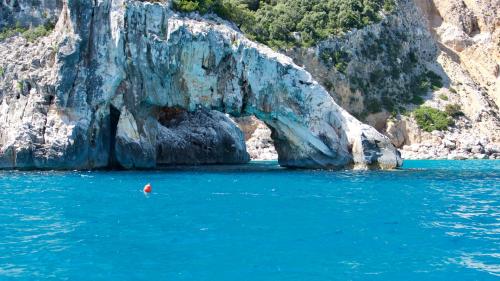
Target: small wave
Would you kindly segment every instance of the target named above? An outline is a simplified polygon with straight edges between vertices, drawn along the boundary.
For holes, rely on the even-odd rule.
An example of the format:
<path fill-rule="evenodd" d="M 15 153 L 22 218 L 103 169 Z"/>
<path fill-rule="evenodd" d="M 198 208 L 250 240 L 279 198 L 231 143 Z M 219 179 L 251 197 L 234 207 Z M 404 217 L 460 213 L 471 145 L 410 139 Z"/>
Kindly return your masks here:
<path fill-rule="evenodd" d="M 14 266 L 16 265 L 9 264 L 5 264 L 7 265 L 0 265 L 0 276 L 13 277 L 19 277 L 23 275 L 25 269 Z"/>
<path fill-rule="evenodd" d="M 221 196 L 227 195 L 231 195 L 231 193 L 219 192 L 214 192 L 210 194 L 215 195 L 223 195 Z"/>
<path fill-rule="evenodd" d="M 260 196 L 263 194 L 256 193 L 242 192 L 244 193 L 240 193 L 240 195 L 249 196 Z"/>
<path fill-rule="evenodd" d="M 500 253 L 493 253 L 489 254 L 479 253 L 473 254 L 466 254 L 461 257 L 457 260 L 453 261 L 457 263 L 468 268 L 483 271 L 496 276 L 500 276 Z M 488 261 L 480 260 L 482 259 L 488 259 Z"/>

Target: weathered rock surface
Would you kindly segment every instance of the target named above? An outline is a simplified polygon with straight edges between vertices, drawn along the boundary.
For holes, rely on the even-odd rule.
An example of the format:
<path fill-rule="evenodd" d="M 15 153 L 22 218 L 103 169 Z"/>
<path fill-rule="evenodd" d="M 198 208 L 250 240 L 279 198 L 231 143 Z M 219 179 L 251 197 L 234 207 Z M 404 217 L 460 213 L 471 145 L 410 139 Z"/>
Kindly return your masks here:
<path fill-rule="evenodd" d="M 420 130 L 411 114 L 407 117 L 400 113 L 413 111 L 419 102 L 414 99 L 414 92 L 421 84 L 420 77 L 430 70 L 442 78 L 443 87 L 430 89 L 423 97 L 424 105 L 443 110 L 449 105 L 458 105 L 464 113 L 464 117 L 456 118 L 455 125 L 448 131 L 443 131 L 444 138 L 455 139 L 468 139 L 472 136 L 483 141 L 483 145 L 500 146 L 500 122 L 498 105 L 500 105 L 500 53 L 498 43 L 500 39 L 499 20 L 500 5 L 497 0 L 445 0 L 441 1 L 425 0 L 398 0 L 395 13 L 384 18 L 381 22 L 320 43 L 312 49 L 294 49 L 287 52 L 299 65 L 303 65 L 329 92 L 340 105 L 389 137 L 394 145 L 403 149 L 403 158 L 446 158 L 449 153 L 462 153 L 462 147 L 448 148 L 441 147 L 441 141 L 430 133 Z M 421 147 L 419 151 L 406 150 L 412 145 Z M 474 154 L 467 152 L 467 158 L 473 158 Z"/>
<path fill-rule="evenodd" d="M 0 44 L 0 67 L 4 69 L 0 84 L 1 97 L 0 114 L 0 168 L 94 168 L 114 166 L 129 168 L 150 168 L 160 164 L 178 163 L 182 157 L 174 154 L 187 152 L 185 163 L 243 162 L 248 160 L 241 133 L 225 116 L 207 110 L 215 110 L 235 116 L 254 115 L 272 129 L 272 135 L 281 165 L 290 167 L 327 168 L 355 167 L 360 168 L 395 168 L 401 164 L 399 153 L 387 138 L 373 128 L 358 121 L 335 103 L 328 93 L 303 69 L 295 65 L 289 58 L 250 41 L 227 25 L 201 18 L 188 18 L 177 15 L 165 5 L 119 0 L 103 0 L 94 2 L 65 1 L 59 21 L 53 34 L 31 45 L 18 36 Z M 182 121 L 165 120 L 164 114 L 174 108 L 188 110 Z"/>
<path fill-rule="evenodd" d="M 425 23 L 418 16 L 419 10 L 411 0 L 398 0 L 395 13 L 386 16 L 378 23 L 366 26 L 365 28 L 352 30 L 341 36 L 331 38 L 319 43 L 313 48 L 296 48 L 287 52 L 297 64 L 302 65 L 326 88 L 338 104 L 349 112 L 364 119 L 367 123 L 382 131 L 385 127 L 385 123 L 391 114 L 378 114 L 382 111 L 390 112 L 397 110 L 399 106 L 410 104 L 415 95 L 413 90 L 419 82 L 419 77 L 427 72 L 428 65 L 434 62 L 438 55 L 438 45 L 432 39 L 432 35 L 427 31 Z"/>
<path fill-rule="evenodd" d="M 200 110 L 192 113 L 183 111 L 172 114 L 163 112 L 163 116 L 160 116 L 160 122 L 161 126 L 158 131 L 157 144 L 157 157 L 156 161 L 158 165 L 173 164 L 227 164 L 248 162 L 250 160 L 249 155 L 246 151 L 244 136 L 236 123 L 220 112 Z"/>
<path fill-rule="evenodd" d="M 19 25 L 24 27 L 35 26 L 49 22 L 56 22 L 62 8 L 63 0 L 4 0 L 0 2 L 0 30 L 4 27 L 15 25 Z"/>
<path fill-rule="evenodd" d="M 436 90 L 424 105 L 444 110 L 447 104 L 459 105 L 465 116 L 455 117 L 455 126 L 446 131 L 429 133 L 420 131 L 412 118 L 403 117 L 395 122 L 400 128 L 405 127 L 405 141 L 402 147 L 402 153 L 405 158 L 424 159 L 483 159 L 488 158 L 497 159 L 495 148 L 500 146 L 500 120 L 498 105 L 500 105 L 500 87 L 498 71 L 500 64 L 500 50 L 497 44 L 500 40 L 499 19 L 500 6 L 497 0 L 481 0 L 475 1 L 449 0 L 443 1 L 421 0 L 415 0 L 429 24 L 429 30 L 433 35 L 433 39 L 439 44 L 440 52 L 435 64 L 442 68 L 450 87 Z"/>

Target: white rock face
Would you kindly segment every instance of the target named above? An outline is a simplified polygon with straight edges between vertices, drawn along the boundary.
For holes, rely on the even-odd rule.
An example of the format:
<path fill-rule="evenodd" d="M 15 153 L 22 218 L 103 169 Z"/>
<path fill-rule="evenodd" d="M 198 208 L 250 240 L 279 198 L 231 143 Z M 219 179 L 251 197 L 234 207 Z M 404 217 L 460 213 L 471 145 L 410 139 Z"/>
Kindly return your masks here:
<path fill-rule="evenodd" d="M 420 8 L 423 15 L 423 19 L 429 21 L 429 31 L 435 35 L 434 40 L 440 45 L 440 52 L 435 64 L 440 66 L 443 70 L 444 77 L 449 81 L 448 89 L 443 88 L 433 93 L 431 99 L 427 100 L 425 105 L 444 110 L 448 104 L 459 105 L 465 116 L 455 118 L 455 126 L 444 132 L 443 138 L 429 137 L 430 134 L 408 125 L 416 121 L 401 119 L 400 128 L 405 127 L 407 137 L 404 141 L 406 145 L 422 146 L 422 152 L 414 153 L 402 149 L 403 157 L 417 159 L 430 156 L 423 143 L 426 139 L 430 139 L 436 151 L 437 158 L 474 159 L 481 159 L 487 157 L 491 159 L 498 159 L 497 153 L 485 147 L 500 147 L 500 122 L 498 106 L 500 105 L 500 81 L 499 77 L 500 61 L 500 55 L 498 43 L 500 39 L 499 18 L 500 6 L 497 0 L 414 0 Z M 476 148 L 481 145 L 482 149 Z"/>
<path fill-rule="evenodd" d="M 204 19 L 180 17 L 165 5 L 128 1 L 102 0 L 94 4 L 75 1 L 65 2 L 55 33 L 32 47 L 31 66 L 38 60 L 40 65 L 34 72 L 19 69 L 2 59 L 1 65 L 8 64 L 8 75 L 2 79 L 2 104 L 0 108 L 0 119 L 5 120 L 0 130 L 0 167 L 7 168 L 25 167 L 48 168 L 84 168 L 105 167 L 116 162 L 122 167 L 153 168 L 166 157 L 162 153 L 169 132 L 161 120 L 161 113 L 174 107 L 191 111 L 215 110 L 235 116 L 254 115 L 272 128 L 272 135 L 281 165 L 291 167 L 318 168 L 396 168 L 402 163 L 398 152 L 387 138 L 371 127 L 361 123 L 337 105 L 326 91 L 302 68 L 297 66 L 287 57 L 248 40 L 241 34 L 226 25 Z M 16 52 L 23 39 L 15 38 L 0 45 L 0 53 Z M 16 78 L 24 85 L 16 90 L 13 85 Z M 223 126 L 221 130 L 232 130 L 230 126 Z"/>
<path fill-rule="evenodd" d="M 471 135 L 485 140 L 484 144 L 500 145 L 500 122 L 498 106 L 500 102 L 500 54 L 498 45 L 500 32 L 498 21 L 500 10 L 499 0 L 398 0 L 396 12 L 383 18 L 380 23 L 370 25 L 327 40 L 312 48 L 294 48 L 288 52 L 298 65 L 302 65 L 326 88 L 339 105 L 389 137 L 397 148 L 422 144 L 420 152 L 403 151 L 403 156 L 409 158 L 445 158 L 452 150 L 461 153 L 462 147 L 444 148 L 441 144 L 441 139 L 419 129 L 414 118 L 404 116 L 402 108 L 409 113 L 418 107 L 418 100 L 414 99 L 419 79 L 430 70 L 442 78 L 443 88 L 431 89 L 421 96 L 425 105 L 445 111 L 446 105 L 458 105 L 465 115 L 455 120 L 456 125 L 443 133 L 449 138 L 464 139 Z M 433 150 L 426 145 L 432 143 Z M 476 154 L 469 153 L 470 159 Z"/>
<path fill-rule="evenodd" d="M 436 30 L 440 38 L 441 42 L 450 47 L 457 52 L 461 52 L 469 46 L 470 46 L 474 43 L 472 39 L 464 31 L 453 25 L 444 23 Z"/>

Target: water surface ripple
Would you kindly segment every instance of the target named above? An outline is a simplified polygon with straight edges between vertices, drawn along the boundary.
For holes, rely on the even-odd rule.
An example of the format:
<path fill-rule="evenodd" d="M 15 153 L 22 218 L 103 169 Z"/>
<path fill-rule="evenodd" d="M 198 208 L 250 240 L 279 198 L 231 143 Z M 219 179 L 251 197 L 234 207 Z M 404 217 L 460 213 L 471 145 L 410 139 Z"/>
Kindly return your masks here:
<path fill-rule="evenodd" d="M 500 273 L 500 161 L 406 161 L 403 170 L 387 172 L 285 170 L 270 162 L 231 167 L 179 168 L 157 171 L 91 172 L 0 172 L 0 280 L 218 280 L 499 280 Z M 146 182 L 153 183 L 153 193 L 146 197 L 140 190 Z"/>

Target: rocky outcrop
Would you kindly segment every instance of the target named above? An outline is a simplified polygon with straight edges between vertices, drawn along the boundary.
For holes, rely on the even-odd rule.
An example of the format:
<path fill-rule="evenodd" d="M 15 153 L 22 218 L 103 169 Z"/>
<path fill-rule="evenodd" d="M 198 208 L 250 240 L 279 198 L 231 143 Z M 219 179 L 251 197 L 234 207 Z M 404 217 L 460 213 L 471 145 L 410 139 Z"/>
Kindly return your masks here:
<path fill-rule="evenodd" d="M 432 1 L 435 7 L 434 13 L 441 17 L 442 21 L 431 27 L 431 32 L 436 33 L 436 40 L 442 44 L 442 50 L 457 64 L 449 66 L 446 72 L 451 72 L 450 78 L 453 80 L 461 77 L 454 77 L 452 68 L 457 69 L 474 82 L 474 86 L 484 93 L 490 99 L 500 106 L 500 48 L 499 44 L 500 40 L 500 3 L 496 0 L 449 0 L 445 1 Z M 428 11 L 424 16 L 429 17 Z"/>
<path fill-rule="evenodd" d="M 157 146 L 158 148 L 156 161 L 158 165 L 173 164 L 227 164 L 244 163 L 249 161 L 249 155 L 246 150 L 244 135 L 235 123 L 225 115 L 218 111 L 214 111 L 198 110 L 200 111 L 190 112 L 183 111 L 173 114 L 163 112 L 159 120 L 162 125 L 159 130 Z"/>
<path fill-rule="evenodd" d="M 0 44 L 0 66 L 5 69 L 0 85 L 1 93 L 0 117 L 3 121 L 0 130 L 0 168 L 94 168 L 114 166 L 129 168 L 149 168 L 182 161 L 192 163 L 244 162 L 249 159 L 242 145 L 243 137 L 227 117 L 212 110 L 235 116 L 254 115 L 270 128 L 281 166 L 312 168 L 394 168 L 402 164 L 399 153 L 387 138 L 373 128 L 358 121 L 335 103 L 328 93 L 302 68 L 296 65 L 287 57 L 246 39 L 243 35 L 219 21 L 179 16 L 168 8 L 168 4 L 156 4 L 117 0 L 102 0 L 95 3 L 76 1 L 65 2 L 54 33 L 31 45 L 18 36 Z M 169 116 L 177 109 L 187 110 L 181 120 Z M 20 51 L 26 54 L 19 63 Z"/>
<path fill-rule="evenodd" d="M 432 36 L 426 29 L 426 25 L 418 17 L 418 9 L 411 0 L 399 0 L 395 13 L 386 16 L 378 23 L 373 24 L 361 29 L 354 29 L 341 36 L 331 38 L 319 43 L 313 48 L 295 48 L 287 52 L 297 64 L 302 65 L 325 87 L 338 104 L 351 113 L 383 132 L 385 128 L 386 121 L 392 112 L 397 112 L 403 106 L 410 105 L 423 94 L 415 91 L 421 82 L 421 77 L 428 71 L 429 65 L 435 61 L 438 55 L 438 45 L 432 40 Z M 434 71 L 438 73 L 443 72 L 437 66 Z M 390 114 L 380 114 L 382 112 Z"/>
<path fill-rule="evenodd" d="M 478 1 L 460 0 L 435 1 L 429 0 L 415 0 L 428 24 L 428 30 L 433 35 L 432 39 L 439 45 L 440 51 L 435 63 L 440 67 L 449 83 L 448 87 L 435 90 L 425 103 L 425 105 L 443 110 L 450 104 L 458 105 L 462 109 L 464 116 L 455 117 L 455 125 L 446 131 L 429 133 L 420 131 L 412 118 L 401 118 L 395 123 L 404 124 L 407 137 L 402 148 L 403 154 L 406 158 L 427 159 L 441 158 L 456 159 L 499 159 L 498 149 L 500 145 L 500 122 L 499 113 L 500 87 L 498 71 L 500 67 L 500 54 L 498 44 L 500 39 L 499 18 L 500 7 L 497 0 L 482 0 Z"/>
<path fill-rule="evenodd" d="M 5 27 L 7 27 L 15 25 L 24 27 L 35 26 L 51 22 L 56 22 L 62 8 L 63 0 L 4 0 L 0 2 L 0 31 Z"/>
<path fill-rule="evenodd" d="M 496 0 L 467 1 L 455 0 L 440 1 L 424 0 L 398 0 L 396 12 L 376 23 L 359 30 L 352 30 L 344 35 L 321 42 L 313 48 L 306 49 L 300 48 L 287 51 L 297 64 L 302 65 L 325 87 L 336 101 L 344 108 L 389 137 L 394 145 L 404 150 L 403 156 L 409 158 L 445 158 L 449 155 L 464 154 L 468 158 L 476 158 L 476 154 L 464 149 L 460 145 L 453 148 L 442 147 L 441 140 L 455 140 L 480 139 L 486 151 L 494 151 L 485 148 L 500 146 L 499 92 L 500 54 L 498 46 L 499 39 L 498 20 L 499 6 Z M 465 115 L 455 118 L 455 125 L 446 131 L 430 133 L 420 130 L 411 112 L 421 104 L 445 111 L 446 105 L 458 105 Z M 426 82 L 422 78 L 430 71 L 441 77 L 443 85 L 421 89 Z M 496 158 L 495 151 L 485 157 Z"/>
<path fill-rule="evenodd" d="M 401 150 L 403 158 L 408 159 L 447 159 L 454 160 L 477 159 L 500 159 L 500 145 L 488 137 L 484 137 L 484 133 L 478 132 L 466 117 L 460 117 L 456 122 L 455 126 L 445 133 L 441 131 L 426 132 L 420 129 L 413 119 L 409 117 L 404 117 L 400 120 L 392 120 L 388 122 L 388 127 L 387 132 L 392 142 L 402 146 Z"/>
<path fill-rule="evenodd" d="M 142 139 L 136 122 L 132 114 L 127 111 L 121 112 L 116 111 L 114 116 L 119 116 L 114 142 L 114 146 L 111 147 L 110 156 L 114 164 L 124 168 L 153 168 L 157 166 L 172 165 L 228 164 L 236 164 L 245 163 L 250 160 L 249 155 L 246 151 L 244 136 L 235 123 L 225 115 L 217 111 L 198 110 L 193 112 L 189 112 L 175 108 L 164 108 L 158 114 L 158 123 L 153 124 L 156 135 L 155 146 L 151 146 L 150 141 Z M 114 114 L 112 109 L 111 116 Z"/>

